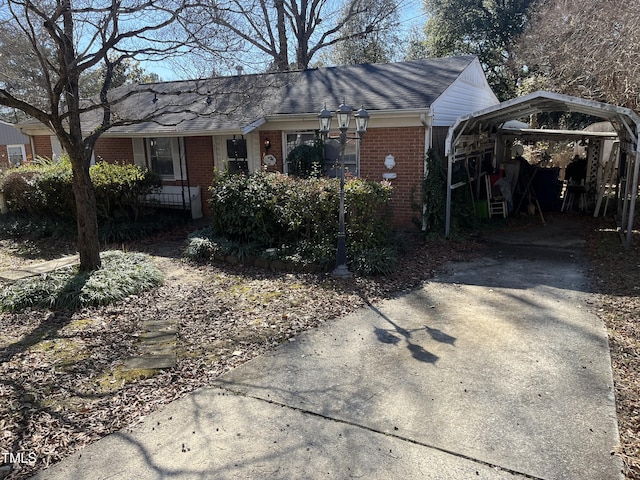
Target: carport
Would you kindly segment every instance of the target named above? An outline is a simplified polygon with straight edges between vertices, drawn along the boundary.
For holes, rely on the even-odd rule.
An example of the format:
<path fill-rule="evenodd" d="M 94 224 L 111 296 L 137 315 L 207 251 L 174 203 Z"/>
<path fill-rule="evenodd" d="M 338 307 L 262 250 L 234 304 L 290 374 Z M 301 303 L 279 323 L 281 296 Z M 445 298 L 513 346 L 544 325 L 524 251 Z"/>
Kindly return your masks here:
<path fill-rule="evenodd" d="M 511 158 L 511 147 L 516 139 L 543 140 L 574 139 L 589 145 L 587 152 L 589 164 L 589 175 L 600 202 L 605 191 L 615 195 L 616 212 L 615 217 L 622 240 L 627 249 L 631 244 L 635 204 L 638 192 L 640 157 L 638 146 L 640 142 L 640 117 L 631 109 L 551 92 L 539 91 L 459 117 L 449 130 L 445 144 L 445 153 L 448 161 L 447 178 L 447 194 L 445 236 L 449 237 L 451 226 L 452 191 L 475 183 L 479 191 L 482 163 L 490 161 L 495 169 Z M 576 112 L 600 118 L 611 123 L 616 132 L 573 131 L 538 129 L 513 121 L 525 119 L 540 112 Z M 615 152 L 605 155 L 603 147 L 605 140 L 618 140 Z M 454 170 L 466 172 L 466 176 L 454 182 Z"/>

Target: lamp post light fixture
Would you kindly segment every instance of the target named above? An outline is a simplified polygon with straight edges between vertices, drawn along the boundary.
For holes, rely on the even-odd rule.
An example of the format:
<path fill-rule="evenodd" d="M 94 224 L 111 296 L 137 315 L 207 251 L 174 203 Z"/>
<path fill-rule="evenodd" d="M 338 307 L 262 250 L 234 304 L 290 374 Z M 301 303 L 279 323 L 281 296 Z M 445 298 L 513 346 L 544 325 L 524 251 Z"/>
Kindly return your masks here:
<path fill-rule="evenodd" d="M 340 197 L 338 238 L 336 260 L 336 265 L 332 275 L 342 277 L 351 275 L 347 267 L 345 222 L 344 189 L 345 182 L 344 163 L 344 153 L 348 139 L 361 140 L 366 132 L 369 119 L 369 115 L 363 106 L 353 115 L 356 123 L 356 131 L 355 135 L 349 136 L 348 131 L 352 114 L 354 109 L 343 102 L 336 111 L 336 116 L 339 124 L 338 128 L 340 132 L 338 136 L 330 136 L 330 131 L 333 114 L 325 106 L 318 115 L 319 125 L 319 131 L 324 141 L 328 138 L 338 140 L 340 147 Z"/>

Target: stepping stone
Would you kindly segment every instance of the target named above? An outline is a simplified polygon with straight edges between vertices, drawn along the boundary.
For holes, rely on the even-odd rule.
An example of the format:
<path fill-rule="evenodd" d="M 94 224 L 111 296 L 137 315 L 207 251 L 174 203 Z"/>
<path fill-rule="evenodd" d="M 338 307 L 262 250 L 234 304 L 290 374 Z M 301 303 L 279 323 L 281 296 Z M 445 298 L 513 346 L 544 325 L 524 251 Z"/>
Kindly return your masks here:
<path fill-rule="evenodd" d="M 175 366 L 177 362 L 177 354 L 169 355 L 154 355 L 148 354 L 130 358 L 125 361 L 124 370 L 147 369 L 158 369 L 171 368 Z"/>
<path fill-rule="evenodd" d="M 168 319 L 166 320 L 156 320 L 144 322 L 142 326 L 143 333 L 139 337 L 138 344 L 140 355 L 128 358 L 125 362 L 124 370 L 143 369 L 158 369 L 171 368 L 175 366 L 177 362 L 177 332 L 178 320 L 174 319 Z"/>

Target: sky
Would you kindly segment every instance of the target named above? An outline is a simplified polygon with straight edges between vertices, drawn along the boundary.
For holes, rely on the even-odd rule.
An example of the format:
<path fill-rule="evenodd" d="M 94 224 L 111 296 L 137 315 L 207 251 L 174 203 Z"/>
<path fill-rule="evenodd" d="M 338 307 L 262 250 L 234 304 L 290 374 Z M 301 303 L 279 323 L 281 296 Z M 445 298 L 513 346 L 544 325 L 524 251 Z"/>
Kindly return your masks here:
<path fill-rule="evenodd" d="M 399 0 L 401 9 L 399 35 L 402 38 L 406 38 L 414 28 L 421 28 L 425 23 L 427 16 L 422 9 L 422 0 Z M 180 80 L 180 74 L 169 64 L 148 63 L 143 65 L 147 70 L 158 74 L 163 81 Z"/>

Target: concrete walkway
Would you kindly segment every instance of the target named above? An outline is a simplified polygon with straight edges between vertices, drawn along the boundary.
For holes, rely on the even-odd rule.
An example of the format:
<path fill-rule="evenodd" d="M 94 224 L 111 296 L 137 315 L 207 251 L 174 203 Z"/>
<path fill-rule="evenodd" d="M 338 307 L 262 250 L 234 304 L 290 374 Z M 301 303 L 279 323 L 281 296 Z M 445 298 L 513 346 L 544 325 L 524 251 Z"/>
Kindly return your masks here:
<path fill-rule="evenodd" d="M 0 282 L 12 283 L 18 280 L 37 276 L 54 271 L 54 270 L 79 263 L 79 255 L 75 254 L 52 260 L 28 265 L 18 268 L 0 269 Z"/>
<path fill-rule="evenodd" d="M 221 377 L 215 386 L 197 391 L 151 415 L 130 430 L 110 435 L 40 474 L 40 479 L 188 479 L 265 478 L 475 479 L 622 480 L 621 463 L 611 452 L 618 443 L 613 385 L 606 331 L 599 319 L 588 311 L 585 265 L 572 242 L 541 249 L 530 243 L 526 247 L 516 241 L 493 246 L 492 254 L 474 262 L 452 264 L 448 271 L 417 291 L 332 321 Z"/>

